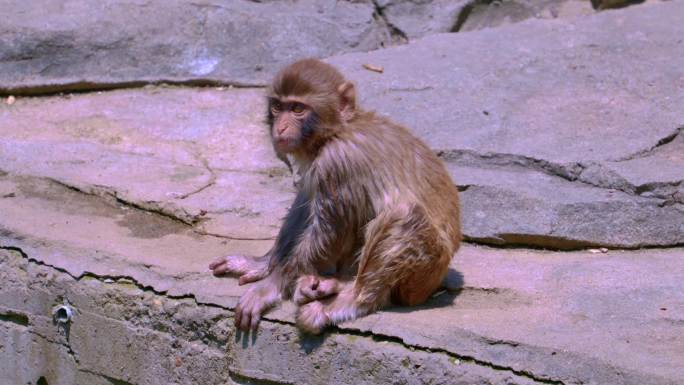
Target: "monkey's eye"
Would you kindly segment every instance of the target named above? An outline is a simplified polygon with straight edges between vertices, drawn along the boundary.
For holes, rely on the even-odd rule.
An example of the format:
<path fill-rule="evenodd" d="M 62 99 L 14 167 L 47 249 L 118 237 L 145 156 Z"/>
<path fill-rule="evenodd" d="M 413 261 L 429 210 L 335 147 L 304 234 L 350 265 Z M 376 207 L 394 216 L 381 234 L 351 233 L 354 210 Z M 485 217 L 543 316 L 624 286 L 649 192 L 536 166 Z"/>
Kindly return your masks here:
<path fill-rule="evenodd" d="M 292 107 L 292 112 L 293 112 L 297 114 L 304 112 L 305 108 L 303 104 L 299 103 L 294 103 Z"/>
<path fill-rule="evenodd" d="M 280 102 L 276 101 L 274 101 L 273 103 L 272 101 L 271 108 L 272 112 L 277 113 L 281 112 L 282 110 L 282 106 Z"/>

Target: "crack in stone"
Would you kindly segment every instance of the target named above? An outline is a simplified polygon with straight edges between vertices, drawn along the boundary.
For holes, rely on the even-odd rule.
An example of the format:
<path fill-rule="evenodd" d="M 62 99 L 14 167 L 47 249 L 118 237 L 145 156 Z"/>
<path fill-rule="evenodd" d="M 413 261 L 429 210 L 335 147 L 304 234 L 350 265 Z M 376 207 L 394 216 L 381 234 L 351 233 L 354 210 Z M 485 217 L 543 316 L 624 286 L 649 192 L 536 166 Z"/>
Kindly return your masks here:
<path fill-rule="evenodd" d="M 263 373 L 257 373 L 253 370 L 246 372 L 235 367 L 230 366 L 229 371 L 229 375 L 231 380 L 235 383 L 239 385 L 296 385 L 293 382 L 276 380 L 274 379 L 265 377 Z"/>
<path fill-rule="evenodd" d="M 387 17 L 384 13 L 384 8 L 378 4 L 376 0 L 372 0 L 372 4 L 374 8 L 374 15 L 377 19 L 381 21 L 387 29 L 391 39 L 391 43 L 396 44 L 405 44 L 409 42 L 409 39 L 405 32 L 400 29 L 392 23 L 391 23 Z"/>
<path fill-rule="evenodd" d="M 257 241 L 274 240 L 276 236 L 262 237 L 248 237 L 234 236 L 210 232 L 194 227 L 202 221 L 202 217 L 208 213 L 220 213 L 223 211 L 213 212 L 201 212 L 197 215 L 193 215 L 183 211 L 183 216 L 178 216 L 176 211 L 169 211 L 162 207 L 155 205 L 162 202 L 146 202 L 142 203 L 134 202 L 121 198 L 116 191 L 108 187 L 95 185 L 91 187 L 91 192 L 50 177 L 40 177 L 43 179 L 67 189 L 78 193 L 103 199 L 106 201 L 113 201 L 120 205 L 137 210 L 150 213 L 155 214 L 182 224 L 188 227 L 195 234 L 214 237 L 222 239 L 241 241 Z M 186 198 L 214 185 L 215 181 L 209 183 L 199 190 L 187 195 Z M 236 211 L 234 209 L 229 209 L 222 212 Z"/>
<path fill-rule="evenodd" d="M 632 184 L 619 174 L 614 172 L 610 181 L 594 181 L 588 176 L 589 172 L 602 170 L 604 165 L 600 162 L 576 163 L 561 164 L 522 155 L 499 153 L 489 153 L 483 154 L 470 150 L 436 150 L 438 156 L 448 162 L 462 163 L 467 166 L 480 167 L 503 166 L 517 166 L 528 170 L 540 172 L 553 177 L 558 177 L 570 182 L 581 183 L 589 186 L 603 189 L 620 191 L 628 195 L 642 198 L 662 200 L 665 205 L 675 203 L 684 203 L 684 194 L 678 193 L 678 188 L 682 185 L 682 181 L 662 182 L 652 182 L 639 185 Z M 649 151 L 672 141 L 676 135 L 670 135 Z M 678 129 L 680 134 L 684 129 Z M 468 190 L 466 186 L 462 191 Z"/>
<path fill-rule="evenodd" d="M 43 335 L 32 329 L 27 328 L 27 332 L 44 340 L 50 343 L 56 344 L 65 348 L 70 357 L 74 360 L 76 364 L 79 364 L 80 362 L 78 355 L 71 347 L 69 344 L 48 337 Z"/>
<path fill-rule="evenodd" d="M 400 337 L 375 332 L 347 329 L 341 329 L 333 325 L 330 329 L 342 334 L 350 334 L 356 336 L 369 338 L 375 341 L 384 342 L 395 343 L 405 348 L 411 349 L 428 353 L 436 353 L 443 354 L 452 359 L 470 363 L 500 371 L 509 372 L 532 380 L 539 383 L 548 384 L 564 385 L 565 384 L 562 380 L 547 377 L 539 376 L 529 371 L 516 369 L 511 367 L 497 364 L 476 358 L 472 356 L 459 354 L 442 348 L 433 348 L 420 345 L 407 343 Z M 511 343 L 506 344 L 512 347 L 518 347 Z"/>
<path fill-rule="evenodd" d="M 471 356 L 460 354 L 441 348 L 433 348 L 420 345 L 407 343 L 400 337 L 368 331 L 362 331 L 357 329 L 341 328 L 337 326 L 331 326 L 326 333 L 335 332 L 339 334 L 365 337 L 380 342 L 395 343 L 407 349 L 431 353 L 444 354 L 450 358 L 467 362 L 499 371 L 509 372 L 544 384 L 551 384 L 564 385 L 564 381 L 537 375 L 527 370 L 521 370 L 479 359 Z M 199 301 L 194 294 L 172 295 L 165 291 L 156 290 L 153 286 L 143 284 L 133 277 L 125 275 L 103 275 L 90 272 L 84 272 L 79 275 L 74 275 L 66 269 L 38 260 L 29 256 L 21 247 L 2 245 L 0 250 L 8 250 L 16 252 L 24 259 L 31 263 L 53 269 L 70 277 L 78 282 L 85 278 L 94 279 L 104 283 L 108 280 L 118 281 L 122 280 L 135 286 L 143 292 L 150 292 L 156 295 L 175 300 L 188 300 L 193 302 L 197 305 L 226 310 L 234 312 L 233 308 L 212 303 Z M 262 317 L 264 321 L 294 327 L 295 323 L 267 317 Z"/>
<path fill-rule="evenodd" d="M 90 186 L 90 191 L 84 189 L 50 177 L 44 177 L 44 179 L 70 190 L 87 195 L 102 198 L 106 200 L 112 200 L 121 205 L 139 210 L 156 214 L 184 224 L 189 226 L 193 226 L 201 221 L 200 215 L 192 215 L 179 207 L 174 210 L 169 210 L 159 205 L 164 202 L 150 201 L 142 202 L 134 202 L 121 197 L 117 191 L 107 186 L 95 185 Z M 182 211 L 180 216 L 178 210 Z"/>
<path fill-rule="evenodd" d="M 215 185 L 217 181 L 217 176 L 214 170 L 210 167 L 209 162 L 205 157 L 201 156 L 200 151 L 194 151 L 194 155 L 200 162 L 210 175 L 210 180 L 204 185 L 195 190 L 181 195 L 176 198 L 182 200 L 186 199 L 191 196 L 200 193 L 205 190 Z"/>
<path fill-rule="evenodd" d="M 453 25 L 449 32 L 454 33 L 460 32 L 461 29 L 465 23 L 476 6 L 483 4 L 488 4 L 492 2 L 492 0 L 472 0 L 464 5 L 461 9 L 457 16 L 456 20 Z"/>
<path fill-rule="evenodd" d="M 198 229 L 193 229 L 194 233 L 201 235 L 214 237 L 222 239 L 242 241 L 260 241 L 275 240 L 276 238 L 275 236 L 267 237 L 240 237 L 222 234 L 214 233 Z"/>
<path fill-rule="evenodd" d="M 190 79 L 180 79 L 176 80 L 168 79 L 109 82 L 77 81 L 58 84 L 46 84 L 42 85 L 10 87 L 0 88 L 0 97 L 15 96 L 37 96 L 46 97 L 58 95 L 66 93 L 89 93 L 127 89 L 142 88 L 148 86 L 173 86 L 201 88 L 206 87 L 245 88 L 253 88 L 262 89 L 266 87 L 266 84 L 256 83 L 251 83 L 233 82 L 207 78 L 192 78 Z"/>
<path fill-rule="evenodd" d="M 609 160 L 615 162 L 622 162 L 646 157 L 650 155 L 659 148 L 675 140 L 678 136 L 684 132 L 684 126 L 677 127 L 672 133 L 662 138 L 654 145 L 647 149 L 639 151 L 635 153 L 620 158 Z"/>
<path fill-rule="evenodd" d="M 86 373 L 103 378 L 113 385 L 135 385 L 126 381 L 111 377 L 107 375 L 100 373 L 94 371 L 90 369 L 80 369 L 80 368 L 77 370 L 83 373 Z"/>
<path fill-rule="evenodd" d="M 523 155 L 500 153 L 488 153 L 482 154 L 472 150 L 436 150 L 437 156 L 448 162 L 462 162 L 466 165 L 481 166 L 518 166 L 535 171 L 539 171 L 551 176 L 559 177 L 568 181 L 576 181 L 581 174 L 585 167 L 580 163 L 560 164 Z"/>

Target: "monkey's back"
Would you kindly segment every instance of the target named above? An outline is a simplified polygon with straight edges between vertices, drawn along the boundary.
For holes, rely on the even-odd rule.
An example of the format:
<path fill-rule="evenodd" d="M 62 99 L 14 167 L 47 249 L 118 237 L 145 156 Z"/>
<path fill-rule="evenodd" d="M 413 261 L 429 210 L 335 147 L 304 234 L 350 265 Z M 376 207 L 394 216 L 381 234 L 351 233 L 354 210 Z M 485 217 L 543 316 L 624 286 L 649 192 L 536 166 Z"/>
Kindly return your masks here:
<path fill-rule="evenodd" d="M 371 112 L 360 112 L 358 117 L 348 124 L 348 129 L 326 145 L 319 157 L 322 163 L 335 162 L 342 171 L 341 175 L 334 176 L 336 183 L 346 185 L 350 192 L 351 206 L 362 206 L 356 209 L 364 212 L 371 208 L 372 217 L 396 204 L 415 204 L 421 207 L 437 230 L 451 246 L 452 252 L 457 249 L 461 239 L 458 191 L 440 158 L 419 139 L 412 134 L 405 128 L 383 117 L 378 116 Z M 361 218 L 362 223 L 373 219 L 373 217 Z"/>

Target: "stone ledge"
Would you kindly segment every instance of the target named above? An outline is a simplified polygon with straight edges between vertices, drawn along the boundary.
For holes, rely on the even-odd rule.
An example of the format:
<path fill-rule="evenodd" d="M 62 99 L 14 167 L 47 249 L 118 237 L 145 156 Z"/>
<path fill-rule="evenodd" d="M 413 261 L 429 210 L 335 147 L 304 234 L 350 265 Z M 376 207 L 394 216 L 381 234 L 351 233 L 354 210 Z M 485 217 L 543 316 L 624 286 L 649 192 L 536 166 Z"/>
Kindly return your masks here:
<path fill-rule="evenodd" d="M 243 289 L 232 279 L 213 278 L 205 267 L 214 256 L 232 252 L 259 254 L 270 246 L 270 241 L 234 241 L 194 233 L 191 227 L 168 218 L 82 194 L 44 179 L 4 176 L 3 189 L 16 182 L 13 197 L 0 199 L 0 245 L 2 256 L 2 322 L 3 349 L 23 349 L 43 371 L 10 371 L 20 379 L 35 381 L 36 374 L 50 376 L 50 385 L 62 376 L 98 376 L 138 384 L 155 384 L 161 377 L 168 381 L 214 383 L 258 381 L 281 383 L 369 383 L 400 378 L 410 384 L 433 378 L 434 383 L 448 382 L 533 383 L 576 384 L 582 383 L 673 384 L 684 379 L 681 366 L 684 298 L 681 277 L 684 272 L 684 249 L 628 251 L 554 253 L 521 249 L 501 250 L 466 245 L 455 257 L 448 289 L 421 307 L 389 309 L 328 331 L 323 337 L 300 336 L 292 325 L 293 306 L 289 302 L 267 315 L 258 336 L 236 336 L 231 323 L 232 309 Z M 56 331 L 49 318 L 52 307 L 65 299 L 77 309 L 77 315 L 67 340 Z M 41 363 L 38 352 L 52 352 L 61 359 Z"/>

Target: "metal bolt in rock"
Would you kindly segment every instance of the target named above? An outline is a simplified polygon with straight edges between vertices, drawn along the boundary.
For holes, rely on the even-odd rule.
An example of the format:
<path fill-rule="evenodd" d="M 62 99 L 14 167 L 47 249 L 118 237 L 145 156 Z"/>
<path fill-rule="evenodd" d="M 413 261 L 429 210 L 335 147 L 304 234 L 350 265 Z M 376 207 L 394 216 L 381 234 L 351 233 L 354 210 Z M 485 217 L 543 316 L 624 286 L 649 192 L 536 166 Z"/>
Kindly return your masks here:
<path fill-rule="evenodd" d="M 60 324 L 68 324 L 71 320 L 73 315 L 73 311 L 70 306 L 66 305 L 59 305 L 53 309 L 53 316 L 56 322 Z"/>

